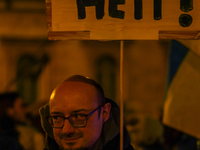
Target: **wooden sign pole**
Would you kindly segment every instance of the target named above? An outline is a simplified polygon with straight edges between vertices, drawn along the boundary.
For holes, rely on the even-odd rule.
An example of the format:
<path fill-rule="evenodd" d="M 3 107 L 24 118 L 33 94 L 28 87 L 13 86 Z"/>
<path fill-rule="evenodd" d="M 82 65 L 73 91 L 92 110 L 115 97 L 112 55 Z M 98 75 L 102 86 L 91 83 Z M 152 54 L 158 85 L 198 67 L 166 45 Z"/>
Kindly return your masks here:
<path fill-rule="evenodd" d="M 124 125 L 123 114 L 124 110 L 123 109 L 124 106 L 123 105 L 124 101 L 123 96 L 123 59 L 124 55 L 123 57 L 124 45 L 124 41 L 120 41 L 120 150 L 123 150 L 123 129 Z"/>

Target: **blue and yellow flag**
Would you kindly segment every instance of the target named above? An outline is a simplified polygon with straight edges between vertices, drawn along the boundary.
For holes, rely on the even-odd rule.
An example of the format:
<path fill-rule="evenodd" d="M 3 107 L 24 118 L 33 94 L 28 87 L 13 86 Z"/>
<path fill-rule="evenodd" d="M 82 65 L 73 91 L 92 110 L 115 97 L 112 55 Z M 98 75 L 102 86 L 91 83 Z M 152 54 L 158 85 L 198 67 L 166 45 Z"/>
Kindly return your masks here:
<path fill-rule="evenodd" d="M 164 105 L 163 120 L 163 124 L 167 125 L 178 130 L 200 139 L 200 57 L 195 53 L 188 48 L 183 45 L 179 42 L 175 40 L 171 40 L 171 47 L 169 57 L 168 79 L 167 84 L 167 90 L 166 97 Z"/>

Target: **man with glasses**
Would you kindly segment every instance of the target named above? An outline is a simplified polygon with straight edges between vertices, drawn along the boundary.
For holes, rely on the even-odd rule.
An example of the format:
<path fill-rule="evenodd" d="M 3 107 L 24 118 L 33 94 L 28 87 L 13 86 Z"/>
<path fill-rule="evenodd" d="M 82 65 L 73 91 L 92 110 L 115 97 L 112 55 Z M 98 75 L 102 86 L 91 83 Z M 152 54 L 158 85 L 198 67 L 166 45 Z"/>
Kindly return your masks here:
<path fill-rule="evenodd" d="M 75 75 L 68 78 L 59 84 L 54 90 L 51 95 L 49 103 L 40 109 L 41 122 L 44 129 L 47 135 L 47 140 L 45 146 L 45 150 L 119 150 L 120 139 L 119 130 L 119 108 L 115 102 L 104 97 L 104 92 L 100 85 L 93 80 L 89 78 L 79 75 Z M 125 128 L 124 129 L 124 150 L 133 150 L 133 147 L 131 146 L 129 136 Z"/>

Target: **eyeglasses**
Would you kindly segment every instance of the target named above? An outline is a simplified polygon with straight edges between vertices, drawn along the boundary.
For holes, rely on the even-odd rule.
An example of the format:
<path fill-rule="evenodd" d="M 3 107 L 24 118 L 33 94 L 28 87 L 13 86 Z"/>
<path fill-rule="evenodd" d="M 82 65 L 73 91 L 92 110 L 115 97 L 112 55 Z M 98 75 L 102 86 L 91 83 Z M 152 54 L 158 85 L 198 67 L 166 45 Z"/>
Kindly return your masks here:
<path fill-rule="evenodd" d="M 79 113 L 69 116 L 70 117 L 56 116 L 51 116 L 47 117 L 48 121 L 51 126 L 51 127 L 56 128 L 63 128 L 65 119 L 68 119 L 69 122 L 72 126 L 77 128 L 78 127 L 85 127 L 87 123 L 87 121 L 90 115 L 91 115 L 97 110 L 102 107 L 102 105 L 100 106 L 88 114 L 89 115 L 81 114 L 82 113 L 78 114 Z"/>

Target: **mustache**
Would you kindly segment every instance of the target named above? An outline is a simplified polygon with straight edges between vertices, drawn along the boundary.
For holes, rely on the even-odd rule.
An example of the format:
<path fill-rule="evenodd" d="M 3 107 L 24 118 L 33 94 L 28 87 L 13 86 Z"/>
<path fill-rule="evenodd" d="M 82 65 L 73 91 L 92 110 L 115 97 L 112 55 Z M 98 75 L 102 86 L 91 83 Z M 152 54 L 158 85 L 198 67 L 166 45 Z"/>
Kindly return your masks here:
<path fill-rule="evenodd" d="M 81 133 L 72 133 L 68 134 L 62 133 L 60 136 L 60 138 L 65 138 L 63 139 L 72 138 L 79 138 L 83 137 L 83 134 Z"/>

